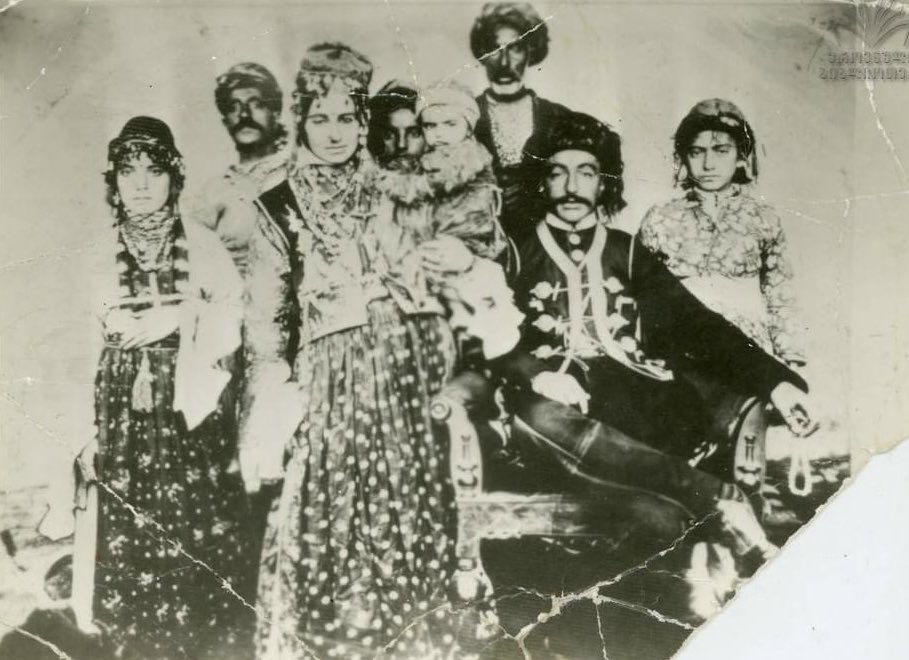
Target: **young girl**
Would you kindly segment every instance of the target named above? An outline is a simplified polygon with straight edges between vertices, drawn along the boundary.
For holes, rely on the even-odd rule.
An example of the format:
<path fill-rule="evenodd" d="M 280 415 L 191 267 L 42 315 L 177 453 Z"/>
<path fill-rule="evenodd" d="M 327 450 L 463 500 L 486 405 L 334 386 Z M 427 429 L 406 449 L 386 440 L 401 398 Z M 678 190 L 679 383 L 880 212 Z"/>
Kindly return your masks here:
<path fill-rule="evenodd" d="M 93 571 L 93 601 L 86 609 L 117 657 L 150 659 L 228 657 L 250 647 L 252 629 L 250 611 L 241 596 L 241 568 L 249 562 L 239 528 L 245 506 L 241 482 L 226 472 L 235 450 L 233 424 L 219 402 L 230 375 L 218 364 L 239 346 L 241 283 L 228 255 L 214 234 L 180 218 L 177 203 L 184 179 L 183 162 L 168 125 L 153 117 L 134 117 L 110 143 L 105 178 L 116 224 L 109 240 L 102 243 L 93 270 L 93 292 L 98 296 L 99 354 L 95 385 L 95 436 L 78 456 L 85 481 L 98 484 L 97 541 Z"/>
<path fill-rule="evenodd" d="M 650 209 L 641 224 L 640 238 L 705 305 L 722 314 L 768 352 L 791 366 L 803 366 L 805 361 L 794 317 L 794 299 L 791 282 L 793 276 L 782 226 L 772 207 L 756 200 L 749 193 L 749 186 L 757 177 L 754 134 L 740 110 L 730 102 L 718 98 L 699 102 L 681 122 L 674 136 L 677 182 L 685 192 L 682 197 Z"/>

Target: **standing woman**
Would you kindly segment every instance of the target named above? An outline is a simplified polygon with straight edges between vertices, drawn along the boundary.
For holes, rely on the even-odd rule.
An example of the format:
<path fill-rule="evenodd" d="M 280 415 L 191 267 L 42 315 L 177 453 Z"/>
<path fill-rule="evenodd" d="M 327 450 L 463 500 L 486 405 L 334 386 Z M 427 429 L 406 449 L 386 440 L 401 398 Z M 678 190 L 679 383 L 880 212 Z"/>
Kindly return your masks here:
<path fill-rule="evenodd" d="M 261 478 L 276 477 L 286 448 L 282 499 L 270 518 L 260 573 L 258 647 L 261 658 L 432 658 L 453 651 L 456 644 L 447 594 L 451 577 L 453 507 L 445 446 L 433 439 L 429 417 L 429 401 L 450 375 L 455 352 L 452 334 L 438 299 L 429 293 L 423 268 L 462 273 L 471 267 L 473 255 L 457 238 L 445 237 L 420 243 L 420 226 L 396 222 L 395 205 L 377 183 L 378 170 L 365 148 L 368 88 L 373 66 L 366 58 L 344 44 L 320 44 L 308 50 L 296 80 L 297 150 L 286 181 L 259 197 L 262 231 L 254 246 L 247 336 L 252 362 L 247 414 L 241 428 L 241 465 L 252 489 Z"/>
<path fill-rule="evenodd" d="M 226 471 L 235 451 L 233 423 L 219 403 L 229 376 L 219 363 L 238 348 L 241 284 L 229 256 L 213 233 L 180 219 L 177 202 L 184 180 L 183 162 L 168 125 L 153 117 L 134 117 L 110 143 L 105 178 L 116 224 L 109 241 L 103 243 L 94 271 L 102 345 L 95 383 L 95 439 L 82 451 L 79 461 L 87 481 L 98 483 L 98 516 L 94 573 L 93 620 L 118 658 L 244 658 L 244 628 L 251 637 L 250 612 L 236 593 L 243 588 L 235 581 L 245 557 L 238 522 L 245 506 L 242 485 Z"/>

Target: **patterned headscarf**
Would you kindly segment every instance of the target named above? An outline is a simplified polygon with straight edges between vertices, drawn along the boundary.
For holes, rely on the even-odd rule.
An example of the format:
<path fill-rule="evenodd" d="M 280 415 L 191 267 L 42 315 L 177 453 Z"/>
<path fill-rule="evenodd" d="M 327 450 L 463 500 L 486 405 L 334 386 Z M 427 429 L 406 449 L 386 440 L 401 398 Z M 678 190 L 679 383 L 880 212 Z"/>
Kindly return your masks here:
<path fill-rule="evenodd" d="M 470 35 L 470 43 L 471 51 L 475 58 L 482 59 L 497 48 L 495 37 L 496 30 L 502 26 L 509 26 L 523 36 L 521 40 L 526 44 L 528 51 L 528 66 L 532 67 L 543 61 L 547 57 L 549 39 L 548 28 L 534 8 L 528 3 L 506 2 L 498 2 L 485 4 L 480 15 L 474 22 Z"/>
<path fill-rule="evenodd" d="M 116 170 L 123 164 L 142 153 L 146 154 L 154 163 L 169 173 L 175 192 L 181 191 L 185 180 L 185 169 L 182 156 L 176 146 L 172 132 L 166 123 L 157 118 L 145 116 L 136 116 L 126 123 L 118 136 L 111 140 L 108 146 L 108 162 L 104 175 L 108 186 L 116 188 Z"/>
<path fill-rule="evenodd" d="M 222 115 L 226 114 L 230 108 L 230 95 L 233 90 L 240 88 L 255 88 L 259 90 L 267 107 L 276 113 L 280 113 L 282 108 L 282 92 L 273 74 L 266 68 L 258 63 L 250 62 L 243 62 L 234 65 L 216 79 L 216 86 L 214 94 L 217 108 Z"/>
<path fill-rule="evenodd" d="M 676 163 L 676 182 L 686 187 L 693 185 L 689 179 L 685 159 L 688 150 L 698 134 L 704 131 L 726 132 L 736 144 L 740 157 L 745 165 L 738 169 L 732 179 L 732 183 L 748 184 L 757 178 L 758 170 L 756 151 L 756 141 L 753 131 L 739 108 L 735 104 L 722 99 L 714 98 L 701 101 L 694 106 L 682 120 L 674 135 L 674 151 Z"/>
<path fill-rule="evenodd" d="M 525 145 L 523 164 L 531 183 L 538 186 L 548 172 L 548 158 L 561 151 L 570 150 L 586 151 L 595 157 L 599 164 L 603 187 L 599 202 L 602 208 L 611 216 L 626 206 L 623 196 L 623 166 L 620 137 L 610 126 L 586 114 L 571 112 L 543 131 L 531 137 Z"/>

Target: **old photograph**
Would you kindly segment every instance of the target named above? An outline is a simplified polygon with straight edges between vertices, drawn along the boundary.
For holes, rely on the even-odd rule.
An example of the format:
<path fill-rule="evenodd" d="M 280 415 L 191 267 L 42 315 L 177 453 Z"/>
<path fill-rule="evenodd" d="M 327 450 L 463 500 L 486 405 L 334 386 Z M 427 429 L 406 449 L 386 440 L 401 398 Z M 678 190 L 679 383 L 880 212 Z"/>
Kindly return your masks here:
<path fill-rule="evenodd" d="M 909 7 L 896 2 L 465 2 L 425 0 L 120 1 L 13 0 L 0 9 L 0 384 L 0 660 L 669 659 L 817 514 L 869 460 L 909 435 L 909 259 Z"/>

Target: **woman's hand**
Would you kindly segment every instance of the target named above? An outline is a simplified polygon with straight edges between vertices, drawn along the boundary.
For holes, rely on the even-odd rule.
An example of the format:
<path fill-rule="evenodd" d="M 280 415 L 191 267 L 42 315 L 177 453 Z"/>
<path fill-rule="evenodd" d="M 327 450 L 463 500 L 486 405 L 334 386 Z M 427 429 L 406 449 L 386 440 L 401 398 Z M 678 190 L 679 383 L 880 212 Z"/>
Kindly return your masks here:
<path fill-rule="evenodd" d="M 133 315 L 133 324 L 125 323 L 121 333 L 121 348 L 126 349 L 137 348 L 151 344 L 164 338 L 176 331 L 179 325 L 179 305 L 158 305 Z"/>
<path fill-rule="evenodd" d="M 771 402 L 783 418 L 789 429 L 798 437 L 806 437 L 817 431 L 818 423 L 812 413 L 810 401 L 808 395 L 791 383 L 785 381 L 776 386 L 770 395 Z"/>
<path fill-rule="evenodd" d="M 450 236 L 444 236 L 419 244 L 418 250 L 422 257 L 424 267 L 437 272 L 453 272 L 460 273 L 469 270 L 474 261 L 474 255 L 460 239 Z"/>
<path fill-rule="evenodd" d="M 568 374 L 550 371 L 538 373 L 533 379 L 531 385 L 533 391 L 549 399 L 571 406 L 578 406 L 581 412 L 586 415 L 588 411 L 589 394 L 584 390 L 574 377 Z"/>
<path fill-rule="evenodd" d="M 275 453 L 271 457 L 264 455 L 261 449 L 254 447 L 242 447 L 239 452 L 239 466 L 241 476 L 246 492 L 250 494 L 258 492 L 263 484 L 268 485 L 279 481 L 284 478 L 283 459 L 283 453 L 279 454 Z"/>

